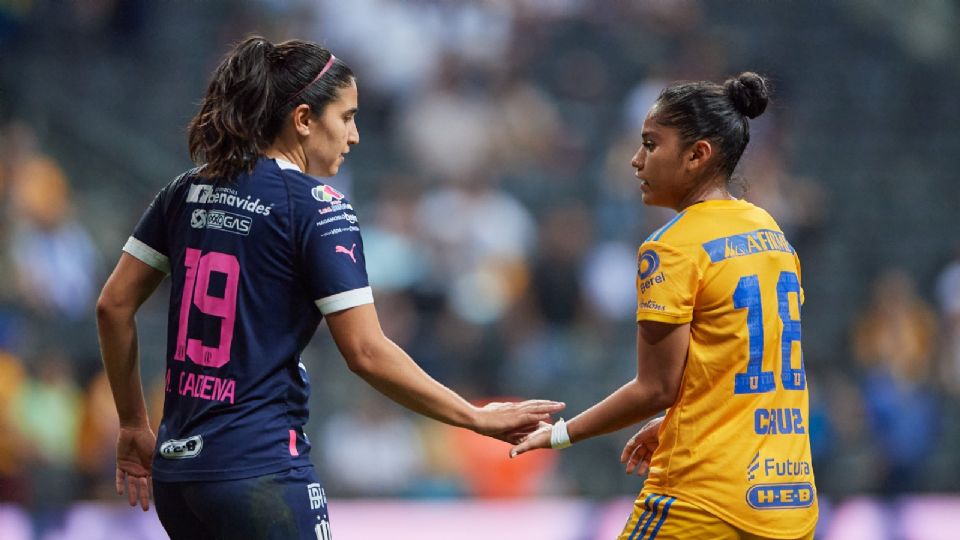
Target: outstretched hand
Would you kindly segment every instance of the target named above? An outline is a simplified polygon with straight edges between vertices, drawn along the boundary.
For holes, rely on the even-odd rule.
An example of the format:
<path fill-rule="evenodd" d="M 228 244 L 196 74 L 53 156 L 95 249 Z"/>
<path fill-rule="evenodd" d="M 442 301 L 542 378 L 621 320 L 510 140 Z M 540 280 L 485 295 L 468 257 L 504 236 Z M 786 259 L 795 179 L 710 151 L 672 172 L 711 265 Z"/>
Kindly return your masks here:
<path fill-rule="evenodd" d="M 156 440 L 156 436 L 149 427 L 137 428 L 127 428 L 121 427 L 118 435 L 117 450 L 116 489 L 119 496 L 127 492 L 130 506 L 136 506 L 138 499 L 141 507 L 144 511 L 148 511 L 151 490 L 152 462 Z"/>
<path fill-rule="evenodd" d="M 547 449 L 551 448 L 551 436 L 553 425 L 545 422 L 540 422 L 538 429 L 525 437 L 510 450 L 510 457 L 512 458 L 529 451 L 543 448 Z"/>
<path fill-rule="evenodd" d="M 650 421 L 628 440 L 621 455 L 620 462 L 625 465 L 627 474 L 635 473 L 639 476 L 645 474 L 649 468 L 652 456 L 659 444 L 658 435 L 659 428 L 663 420 L 662 416 Z"/>
<path fill-rule="evenodd" d="M 479 409 L 477 424 L 473 431 L 513 444 L 517 444 L 529 434 L 535 431 L 542 422 L 549 421 L 552 413 L 558 412 L 565 407 L 565 403 L 546 400 L 528 400 L 521 402 L 496 402 L 490 403 Z"/>

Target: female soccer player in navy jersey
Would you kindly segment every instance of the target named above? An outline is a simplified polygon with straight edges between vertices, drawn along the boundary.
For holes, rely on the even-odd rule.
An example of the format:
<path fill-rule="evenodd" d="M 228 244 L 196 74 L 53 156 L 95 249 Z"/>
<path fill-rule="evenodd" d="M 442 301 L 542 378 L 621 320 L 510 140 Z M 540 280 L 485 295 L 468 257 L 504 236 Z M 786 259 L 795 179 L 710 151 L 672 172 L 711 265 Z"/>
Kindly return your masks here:
<path fill-rule="evenodd" d="M 151 481 L 159 518 L 171 538 L 330 538 L 326 498 L 309 460 L 310 444 L 302 430 L 308 416 L 309 383 L 300 355 L 323 317 L 350 369 L 379 391 L 417 413 L 514 443 L 564 405 L 540 400 L 475 407 L 427 375 L 381 331 L 368 282 L 357 214 L 341 193 L 313 178 L 334 175 L 359 137 L 356 125 L 357 87 L 351 70 L 324 48 L 309 42 L 289 41 L 275 45 L 257 36 L 239 43 L 216 69 L 199 112 L 189 125 L 189 154 L 200 166 L 184 173 L 160 191 L 137 225 L 96 306 L 101 349 L 120 419 L 116 477 L 117 491 L 147 510 Z M 149 427 L 140 379 L 134 314 L 168 274 L 171 278 L 163 419 L 156 437 Z"/>
<path fill-rule="evenodd" d="M 807 388 L 801 349 L 800 307 L 803 302 L 799 258 L 769 213 L 730 194 L 727 184 L 749 140 L 749 121 L 765 111 L 769 95 L 765 79 L 749 71 L 720 84 L 708 82 L 677 83 L 663 90 L 644 121 L 641 146 L 632 160 L 645 204 L 671 208 L 679 212 L 639 247 L 637 280 L 637 376 L 605 399 L 569 421 L 544 426 L 511 451 L 513 455 L 540 448 L 561 448 L 585 439 L 624 428 L 666 409 L 666 416 L 642 430 L 628 442 L 621 457 L 629 472 L 639 467 L 651 471 L 618 540 L 713 540 L 812 539 L 818 513 L 809 441 Z"/>

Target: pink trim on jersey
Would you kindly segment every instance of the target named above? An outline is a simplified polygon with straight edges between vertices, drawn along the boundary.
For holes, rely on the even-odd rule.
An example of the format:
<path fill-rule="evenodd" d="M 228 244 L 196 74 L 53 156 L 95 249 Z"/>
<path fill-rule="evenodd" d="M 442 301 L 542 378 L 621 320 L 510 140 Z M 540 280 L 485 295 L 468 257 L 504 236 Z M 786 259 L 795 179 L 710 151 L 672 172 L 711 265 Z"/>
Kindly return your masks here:
<path fill-rule="evenodd" d="M 289 451 L 291 455 L 295 457 L 300 455 L 299 454 L 296 443 L 297 440 L 296 431 L 290 428 L 289 433 Z"/>

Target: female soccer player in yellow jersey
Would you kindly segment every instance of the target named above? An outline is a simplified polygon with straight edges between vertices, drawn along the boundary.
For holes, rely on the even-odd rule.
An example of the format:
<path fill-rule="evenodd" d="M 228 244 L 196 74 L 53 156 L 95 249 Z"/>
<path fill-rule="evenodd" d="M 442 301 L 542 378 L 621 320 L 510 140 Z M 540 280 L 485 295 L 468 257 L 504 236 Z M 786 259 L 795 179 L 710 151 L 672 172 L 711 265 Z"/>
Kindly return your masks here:
<path fill-rule="evenodd" d="M 637 285 L 638 301 L 637 377 L 570 421 L 543 426 L 510 451 L 512 456 L 538 448 L 558 448 L 632 425 L 665 409 L 666 417 L 635 435 L 627 444 L 622 457 L 628 471 L 649 466 L 649 474 L 619 540 L 812 538 L 818 512 L 809 445 L 808 398 L 800 344 L 800 307 L 803 301 L 798 257 L 769 213 L 730 194 L 727 184 L 749 140 L 749 119 L 760 115 L 767 106 L 768 92 L 765 78 L 749 71 L 720 84 L 708 82 L 679 83 L 664 89 L 643 123 L 641 146 L 632 160 L 645 204 L 673 208 L 679 213 L 649 237 L 639 248 Z"/>

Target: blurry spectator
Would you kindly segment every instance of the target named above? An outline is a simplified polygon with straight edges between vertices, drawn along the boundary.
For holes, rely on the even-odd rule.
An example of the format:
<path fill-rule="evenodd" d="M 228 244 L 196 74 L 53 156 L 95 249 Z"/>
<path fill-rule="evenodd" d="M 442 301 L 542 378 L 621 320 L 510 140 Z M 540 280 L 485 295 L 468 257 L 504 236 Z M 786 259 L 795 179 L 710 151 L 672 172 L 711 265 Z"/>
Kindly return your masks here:
<path fill-rule="evenodd" d="M 504 459 L 505 452 L 509 449 L 507 445 L 495 440 L 485 441 L 483 437 L 472 434 L 463 434 L 461 430 L 447 428 L 448 440 L 447 449 L 459 457 L 456 462 L 460 473 L 464 479 L 468 495 L 475 497 L 490 498 L 517 497 L 533 497 L 541 494 L 549 481 L 551 473 L 555 471 L 559 456 L 551 452 L 542 452 L 531 461 Z M 502 401 L 498 399 L 490 401 Z"/>
<path fill-rule="evenodd" d="M 764 141 L 768 144 L 759 144 L 746 152 L 741 167 L 741 173 L 745 179 L 745 198 L 769 212 L 778 222 L 790 241 L 799 250 L 803 250 L 801 246 L 806 240 L 806 235 L 821 224 L 827 214 L 826 199 L 820 185 L 811 179 L 796 176 L 789 173 L 781 153 L 782 146 Z M 759 129 L 776 130 L 776 126 L 760 123 Z M 775 116 L 765 120 L 776 120 Z M 765 139 L 761 135 L 758 140 Z"/>
<path fill-rule="evenodd" d="M 77 435 L 77 469 L 85 478 L 86 484 L 85 488 L 86 496 L 98 499 L 107 499 L 112 497 L 115 492 L 114 481 L 116 463 L 114 458 L 119 422 L 115 409 L 108 379 L 104 371 L 100 371 L 88 385 L 84 394 Z"/>
<path fill-rule="evenodd" d="M 37 143 L 35 132 L 26 124 L 21 122 L 14 121 L 0 126 L 0 208 L 5 203 L 10 191 L 10 187 L 17 170 L 28 158 L 36 153 Z"/>
<path fill-rule="evenodd" d="M 423 453 L 416 424 L 393 407 L 389 406 L 381 396 L 360 390 L 356 403 L 350 408 L 335 412 L 321 428 L 319 443 L 323 449 L 325 472 L 324 478 L 328 478 L 328 487 L 339 496 L 394 496 L 406 494 L 412 490 L 423 467 Z"/>
<path fill-rule="evenodd" d="M 14 41 L 23 24 L 30 12 L 34 2 L 26 1 L 0 2 L 0 45 L 5 49 L 11 45 Z"/>
<path fill-rule="evenodd" d="M 14 407 L 14 399 L 22 392 L 27 380 L 27 375 L 19 358 L 4 352 L 0 351 L 0 502 L 15 502 L 23 504 L 28 501 L 29 489 L 25 475 L 25 466 L 30 450 L 20 430 Z"/>
<path fill-rule="evenodd" d="M 316 10 L 318 36 L 336 41 L 355 59 L 365 80 L 378 89 L 386 89 L 398 95 L 414 94 L 434 75 L 445 52 L 478 62 L 497 63 L 507 57 L 512 10 L 507 2 L 412 2 L 401 0 L 322 0 Z"/>
<path fill-rule="evenodd" d="M 39 314 L 54 318 L 65 317 L 72 320 L 89 317 L 96 289 L 98 257 L 91 239 L 85 228 L 71 217 L 71 195 L 64 172 L 52 159 L 37 154 L 23 163 L 14 171 L 13 182 L 14 203 L 20 218 L 14 227 L 12 242 L 12 255 L 17 274 L 17 285 L 24 303 L 34 308 Z"/>
<path fill-rule="evenodd" d="M 941 372 L 943 376 L 943 381 L 947 388 L 955 395 L 960 395 L 960 248 L 951 262 L 941 271 L 936 281 L 936 295 L 942 318 L 943 337 L 942 358 L 943 359 Z"/>
<path fill-rule="evenodd" d="M 32 487 L 31 502 L 36 528 L 40 533 L 52 527 L 59 527 L 68 504 L 76 497 L 75 464 L 81 395 L 72 377 L 69 358 L 61 351 L 51 350 L 43 353 L 34 362 L 36 378 L 27 382 L 15 398 L 12 409 L 19 429 L 28 441 L 32 460 L 29 474 Z"/>
<path fill-rule="evenodd" d="M 495 321 L 526 287 L 528 277 L 526 267 L 534 243 L 535 223 L 529 211 L 510 195 L 478 180 L 467 186 L 440 188 L 424 197 L 418 208 L 419 235 L 430 246 L 435 283 L 451 283 L 451 305 L 462 318 L 476 324 L 483 324 Z"/>
<path fill-rule="evenodd" d="M 562 328 L 550 323 L 541 311 L 537 300 L 531 290 L 527 298 L 521 299 L 511 310 L 500 324 L 500 333 L 505 339 L 508 353 L 496 377 L 502 381 L 509 381 L 510 386 L 502 389 L 506 391 L 562 395 L 556 385 L 557 382 L 569 378 L 575 352 L 571 346 L 573 341 L 569 327 Z"/>
<path fill-rule="evenodd" d="M 621 321 L 630 320 L 636 310 L 636 293 L 635 278 L 637 271 L 637 256 L 638 246 L 616 241 L 599 243 L 589 250 L 583 259 L 583 292 L 587 302 L 596 314 L 610 321 Z"/>
<path fill-rule="evenodd" d="M 448 62 L 447 70 L 439 74 L 435 83 L 402 109 L 395 135 L 414 159 L 420 170 L 434 178 L 438 178 L 446 182 L 463 185 L 471 182 L 478 173 L 487 174 L 494 157 L 494 137 L 497 126 L 489 120 L 497 116 L 497 108 L 485 93 L 471 95 L 466 87 L 465 74 L 459 71 L 466 68 Z"/>
<path fill-rule="evenodd" d="M 853 339 L 856 357 L 865 372 L 863 383 L 868 419 L 880 457 L 879 486 L 883 493 L 892 494 L 915 490 L 920 484 L 919 475 L 923 472 L 926 459 L 934 449 L 937 442 L 941 413 L 929 379 L 936 338 L 936 320 L 930 308 L 917 296 L 911 278 L 901 270 L 887 270 L 875 281 L 871 303 L 855 326 Z"/>
<path fill-rule="evenodd" d="M 425 259 L 429 254 L 417 239 L 417 216 L 416 212 L 421 190 L 413 177 L 403 174 L 391 174 L 378 179 L 376 183 L 380 189 L 376 200 L 371 204 L 366 204 L 360 212 L 365 227 L 364 240 L 364 249 L 367 261 L 367 269 L 371 285 L 380 293 L 402 289 L 414 288 L 424 277 L 427 265 Z"/>
<path fill-rule="evenodd" d="M 869 370 L 887 371 L 895 378 L 906 383 L 918 383 L 927 381 L 936 343 L 937 322 L 933 311 L 917 294 L 911 277 L 901 270 L 886 270 L 874 282 L 871 301 L 866 310 L 856 323 L 853 339 L 855 355 L 861 366 Z"/>
<path fill-rule="evenodd" d="M 550 324 L 563 328 L 572 324 L 577 317 L 584 315 L 581 302 L 581 264 L 592 241 L 593 232 L 588 210 L 582 203 L 571 203 L 564 206 L 558 206 L 548 210 L 542 222 L 539 240 L 532 272 L 532 287 L 539 309 Z"/>

